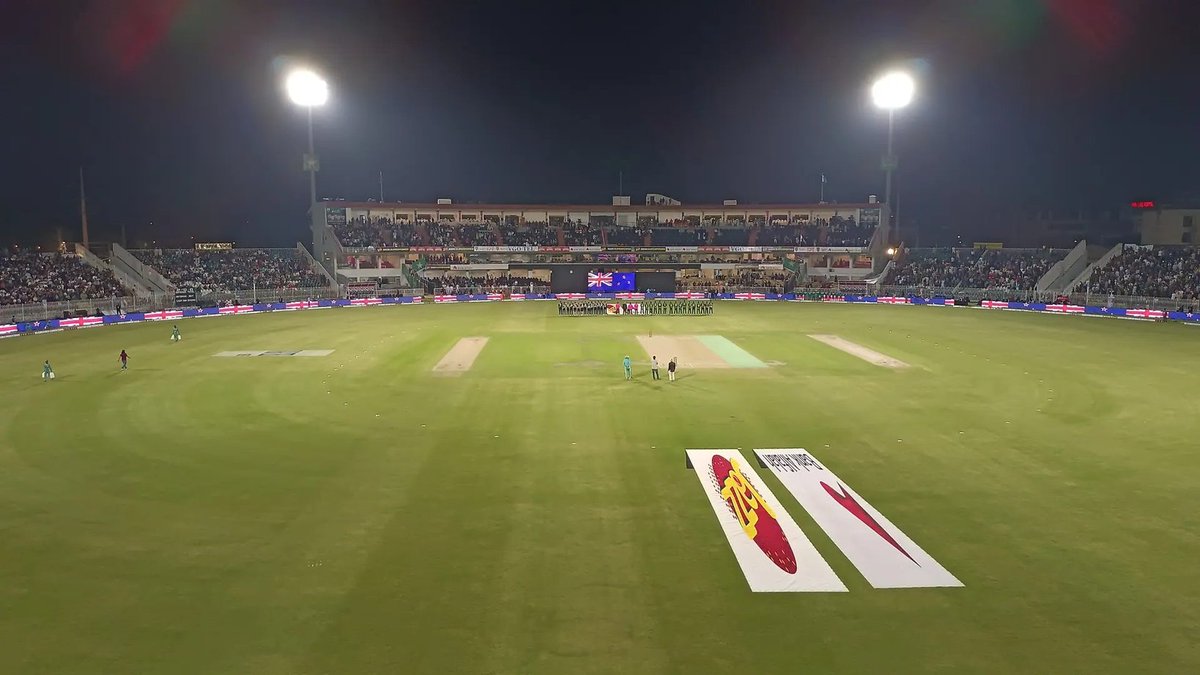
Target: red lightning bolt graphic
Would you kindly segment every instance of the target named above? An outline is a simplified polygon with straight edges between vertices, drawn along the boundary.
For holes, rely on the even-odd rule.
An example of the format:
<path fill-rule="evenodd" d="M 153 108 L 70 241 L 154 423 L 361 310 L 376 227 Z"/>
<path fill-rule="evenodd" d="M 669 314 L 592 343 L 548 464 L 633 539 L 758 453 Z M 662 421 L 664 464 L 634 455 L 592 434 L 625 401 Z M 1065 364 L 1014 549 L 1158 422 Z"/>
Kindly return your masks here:
<path fill-rule="evenodd" d="M 896 549 L 916 564 L 920 566 L 876 520 L 847 492 L 846 488 L 839 483 L 840 493 L 821 480 L 821 485 L 834 500 Z"/>

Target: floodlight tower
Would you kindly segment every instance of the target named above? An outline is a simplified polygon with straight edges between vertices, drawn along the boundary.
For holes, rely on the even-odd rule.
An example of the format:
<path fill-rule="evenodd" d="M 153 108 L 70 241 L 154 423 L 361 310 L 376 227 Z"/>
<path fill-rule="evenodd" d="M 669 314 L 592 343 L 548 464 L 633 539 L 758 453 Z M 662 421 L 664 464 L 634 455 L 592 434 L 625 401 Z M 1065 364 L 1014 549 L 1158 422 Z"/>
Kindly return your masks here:
<path fill-rule="evenodd" d="M 871 96 L 875 106 L 888 112 L 887 152 L 882 163 L 885 174 L 885 191 L 884 202 L 887 206 L 890 219 L 892 212 L 892 176 L 899 163 L 894 152 L 894 119 L 895 111 L 903 108 L 911 103 L 915 92 L 915 82 L 908 73 L 898 71 L 887 73 L 875 81 L 871 88 Z"/>
<path fill-rule="evenodd" d="M 328 99 L 328 83 L 312 70 L 298 69 L 291 72 L 286 78 L 285 87 L 290 100 L 295 104 L 304 107 L 307 112 L 308 140 L 308 151 L 304 159 L 304 167 L 310 177 L 310 208 L 314 207 L 317 200 L 316 196 L 315 175 L 319 167 L 314 148 L 312 111 L 313 107 L 325 104 Z"/>

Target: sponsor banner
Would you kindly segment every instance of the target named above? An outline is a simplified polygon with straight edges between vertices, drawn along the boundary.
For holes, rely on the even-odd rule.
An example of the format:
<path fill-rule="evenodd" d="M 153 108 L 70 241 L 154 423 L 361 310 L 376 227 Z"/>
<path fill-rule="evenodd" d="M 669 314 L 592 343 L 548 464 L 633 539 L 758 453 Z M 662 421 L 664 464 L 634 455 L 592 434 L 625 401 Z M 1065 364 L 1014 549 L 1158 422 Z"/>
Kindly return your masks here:
<path fill-rule="evenodd" d="M 489 301 L 500 301 L 504 299 L 503 294 L 495 293 L 488 293 L 485 298 Z"/>
<path fill-rule="evenodd" d="M 906 297 L 898 297 L 887 296 L 883 297 L 878 297 L 875 302 L 886 304 L 911 304 L 910 299 Z"/>
<path fill-rule="evenodd" d="M 990 309 L 1009 309 L 1009 302 L 1005 302 L 986 300 L 982 300 L 981 305 L 982 307 Z"/>
<path fill-rule="evenodd" d="M 554 298 L 559 299 L 585 299 L 587 296 L 583 293 L 558 293 L 553 295 Z"/>
<path fill-rule="evenodd" d="M 0 325 L 0 335 L 5 335 L 16 334 L 18 331 L 18 326 L 15 324 L 11 324 L 7 325 Z"/>
<path fill-rule="evenodd" d="M 509 301 L 524 301 L 526 298 L 526 294 L 520 293 L 511 293 L 507 299 Z"/>
<path fill-rule="evenodd" d="M 1051 305 L 1046 305 L 1045 310 L 1050 312 L 1061 313 L 1082 313 L 1086 310 L 1083 306 L 1064 304 L 1053 304 Z"/>
<path fill-rule="evenodd" d="M 448 250 L 446 247 L 438 246 L 415 246 L 404 249 L 402 248 L 397 250 L 404 250 L 416 252 L 442 252 Z"/>
<path fill-rule="evenodd" d="M 729 252 L 729 247 L 717 246 L 698 246 L 700 252 Z"/>
<path fill-rule="evenodd" d="M 762 300 L 766 299 L 766 295 L 762 293 L 733 293 L 733 298 L 737 300 Z"/>
<path fill-rule="evenodd" d="M 253 305 L 229 305 L 231 306 L 220 307 L 217 312 L 222 315 L 229 314 L 249 313 L 254 311 Z"/>
<path fill-rule="evenodd" d="M 434 303 L 454 303 L 458 301 L 458 297 L 455 295 L 434 295 Z"/>
<path fill-rule="evenodd" d="M 371 298 L 356 298 L 350 300 L 350 306 L 370 306 L 382 304 L 382 299 L 375 297 Z"/>
<path fill-rule="evenodd" d="M 645 299 L 645 293 L 635 292 L 630 293 L 626 292 L 616 293 L 615 296 L 616 299 L 633 300 L 640 300 Z"/>
<path fill-rule="evenodd" d="M 734 253 L 744 253 L 763 252 L 770 249 L 760 246 L 730 246 L 727 251 Z"/>
<path fill-rule="evenodd" d="M 184 312 L 179 310 L 164 310 L 162 311 L 145 313 L 142 319 L 153 321 L 172 320 L 181 318 L 184 316 Z"/>
<path fill-rule="evenodd" d="M 752 591 L 757 592 L 840 592 L 848 590 L 738 450 L 688 449 L 686 453 L 712 509 Z"/>
<path fill-rule="evenodd" d="M 964 585 L 863 498 L 852 490 L 831 471 L 803 449 L 755 449 L 759 461 L 773 472 L 874 588 L 958 587 Z"/>
<path fill-rule="evenodd" d="M 867 250 L 863 247 L 792 247 L 792 251 L 796 253 L 847 253 L 864 252 Z"/>
<path fill-rule="evenodd" d="M 570 252 L 599 252 L 603 250 L 601 246 L 570 246 L 565 248 Z"/>
<path fill-rule="evenodd" d="M 571 250 L 570 247 L 562 246 L 539 246 L 534 249 L 540 252 L 568 252 Z"/>
<path fill-rule="evenodd" d="M 701 249 L 696 246 L 664 246 L 665 252 L 672 253 L 692 253 L 697 252 Z"/>
<path fill-rule="evenodd" d="M 1160 319 L 1165 316 L 1165 312 L 1159 310 L 1141 309 L 1126 309 L 1123 316 L 1148 319 Z"/>
<path fill-rule="evenodd" d="M 320 305 L 315 301 L 298 301 L 296 302 L 288 302 L 284 304 L 284 308 L 290 310 L 295 310 L 316 308 Z"/>

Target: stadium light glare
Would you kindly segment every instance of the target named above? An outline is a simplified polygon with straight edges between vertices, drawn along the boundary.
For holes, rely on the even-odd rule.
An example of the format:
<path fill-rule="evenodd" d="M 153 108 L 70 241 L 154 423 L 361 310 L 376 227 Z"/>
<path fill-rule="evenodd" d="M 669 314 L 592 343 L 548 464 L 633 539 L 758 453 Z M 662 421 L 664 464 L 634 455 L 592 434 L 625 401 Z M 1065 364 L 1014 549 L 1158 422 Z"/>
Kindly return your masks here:
<path fill-rule="evenodd" d="M 879 108 L 891 111 L 905 107 L 912 101 L 915 93 L 915 82 L 909 74 L 897 71 L 888 73 L 877 79 L 871 88 L 871 94 L 874 104 Z"/>
<path fill-rule="evenodd" d="M 895 248 L 889 247 L 886 251 L 887 255 L 890 256 L 894 256 L 896 252 Z"/>
<path fill-rule="evenodd" d="M 297 69 L 288 75 L 285 82 L 285 87 L 290 100 L 295 104 L 309 108 L 322 105 L 328 100 L 328 83 L 313 71 L 305 69 Z"/>

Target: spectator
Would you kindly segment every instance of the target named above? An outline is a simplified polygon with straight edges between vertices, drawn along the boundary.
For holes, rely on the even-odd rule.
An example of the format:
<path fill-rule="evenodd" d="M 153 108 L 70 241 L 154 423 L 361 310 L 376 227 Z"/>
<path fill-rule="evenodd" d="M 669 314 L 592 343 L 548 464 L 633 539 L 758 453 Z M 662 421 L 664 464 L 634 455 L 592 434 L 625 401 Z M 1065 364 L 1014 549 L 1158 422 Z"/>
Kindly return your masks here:
<path fill-rule="evenodd" d="M 246 249 L 215 251 L 202 251 L 187 249 L 169 250 L 140 250 L 130 251 L 141 261 L 152 266 L 179 287 L 193 289 L 199 292 L 209 292 L 259 289 L 324 287 L 328 285 L 327 277 L 312 270 L 308 257 L 293 249 Z"/>
<path fill-rule="evenodd" d="M 935 288 L 987 288 L 1009 290 L 1033 290 L 1037 282 L 1065 252 L 1056 250 L 952 249 L 912 250 L 895 274 L 893 283 L 897 285 L 925 286 Z"/>
<path fill-rule="evenodd" d="M 125 296 L 129 293 L 119 283 L 111 270 L 96 268 L 86 264 L 78 256 L 53 253 L 30 253 L 26 252 L 0 257 L 0 305 L 10 305 L 92 299 L 109 299 L 115 296 Z"/>
<path fill-rule="evenodd" d="M 1090 293 L 1167 298 L 1178 300 L 1200 300 L 1200 248 L 1151 248 L 1128 247 L 1108 262 L 1104 267 L 1094 270 L 1089 280 Z"/>

